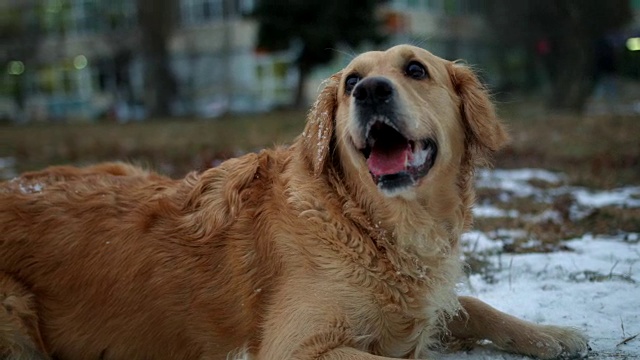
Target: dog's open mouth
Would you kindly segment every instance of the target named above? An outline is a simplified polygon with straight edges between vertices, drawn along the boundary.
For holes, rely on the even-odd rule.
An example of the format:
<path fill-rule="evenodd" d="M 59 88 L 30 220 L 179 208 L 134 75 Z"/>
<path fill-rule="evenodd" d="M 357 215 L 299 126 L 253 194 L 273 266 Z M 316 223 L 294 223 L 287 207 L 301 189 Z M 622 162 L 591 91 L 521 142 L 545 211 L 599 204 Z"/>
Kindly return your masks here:
<path fill-rule="evenodd" d="M 435 161 L 437 153 L 437 145 L 433 139 L 411 140 L 402 135 L 396 128 L 384 121 L 376 121 L 367 131 L 365 148 L 361 150 L 366 160 L 367 165 L 375 183 L 383 190 L 387 191 L 414 185 L 429 172 Z"/>

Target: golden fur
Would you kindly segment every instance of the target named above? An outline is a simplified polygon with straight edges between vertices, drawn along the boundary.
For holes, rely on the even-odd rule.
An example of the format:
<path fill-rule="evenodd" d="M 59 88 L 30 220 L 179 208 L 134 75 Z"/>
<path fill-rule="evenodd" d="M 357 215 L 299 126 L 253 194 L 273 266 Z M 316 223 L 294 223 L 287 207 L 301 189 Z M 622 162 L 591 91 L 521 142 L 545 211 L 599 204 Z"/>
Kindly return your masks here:
<path fill-rule="evenodd" d="M 508 351 L 545 358 L 586 353 L 586 337 L 571 329 L 533 324 L 506 315 L 473 298 L 455 296 L 454 287 L 461 272 L 458 239 L 472 225 L 473 169 L 508 140 L 483 87 L 468 68 L 436 57 L 424 50 L 406 45 L 358 56 L 344 70 L 330 77 L 308 117 L 304 132 L 289 148 L 279 148 L 228 160 L 218 167 L 177 181 L 119 162 L 85 168 L 53 167 L 40 172 L 29 173 L 0 185 L 0 358 L 19 359 L 225 359 L 236 355 L 254 359 L 383 359 L 427 356 L 446 345 L 454 349 L 487 339 Z M 374 77 L 392 85 L 394 102 L 408 139 L 434 138 L 439 150 L 436 161 L 427 174 L 413 185 L 382 192 L 370 176 L 365 157 L 358 150 L 366 139 L 360 137 L 354 100 L 345 87 L 345 79 L 354 74 L 363 80 Z M 410 78 L 404 70 L 410 60 L 422 63 L 429 73 L 425 79 Z"/>

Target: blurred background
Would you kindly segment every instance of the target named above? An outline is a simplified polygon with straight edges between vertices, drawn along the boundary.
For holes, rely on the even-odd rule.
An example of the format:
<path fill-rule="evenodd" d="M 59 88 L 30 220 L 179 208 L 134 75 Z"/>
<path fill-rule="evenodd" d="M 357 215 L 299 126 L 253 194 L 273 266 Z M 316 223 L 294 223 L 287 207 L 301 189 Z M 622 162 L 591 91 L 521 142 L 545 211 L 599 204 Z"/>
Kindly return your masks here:
<path fill-rule="evenodd" d="M 401 43 L 417 44 L 444 58 L 461 59 L 481 70 L 481 74 L 499 98 L 527 94 L 540 94 L 551 109 L 604 111 L 597 100 L 604 98 L 620 107 L 613 112 L 640 112 L 632 83 L 640 78 L 640 0 L 577 1 L 437 0 L 403 0 L 346 2 L 331 0 L 0 0 L 0 63 L 3 67 L 0 92 L 0 115 L 5 122 L 70 121 L 90 121 L 109 119 L 124 122 L 155 116 L 215 117 L 228 113 L 264 112 L 279 108 L 307 106 L 320 81 L 343 66 L 356 52 Z"/>
<path fill-rule="evenodd" d="M 360 1 L 322 0 L 0 0 L 0 178 L 9 178 L 19 172 L 55 163 L 82 163 L 113 159 L 138 161 L 175 176 L 216 165 L 221 159 L 278 143 L 291 141 L 302 129 L 305 112 L 317 92 L 321 81 L 348 63 L 357 52 L 383 48 L 400 43 L 413 43 L 447 59 L 461 59 L 474 68 L 491 90 L 503 117 L 513 129 L 515 143 L 497 159 L 499 166 L 538 166 L 566 171 L 565 167 L 577 167 L 576 181 L 607 186 L 639 181 L 640 121 L 640 0 L 366 0 Z"/>

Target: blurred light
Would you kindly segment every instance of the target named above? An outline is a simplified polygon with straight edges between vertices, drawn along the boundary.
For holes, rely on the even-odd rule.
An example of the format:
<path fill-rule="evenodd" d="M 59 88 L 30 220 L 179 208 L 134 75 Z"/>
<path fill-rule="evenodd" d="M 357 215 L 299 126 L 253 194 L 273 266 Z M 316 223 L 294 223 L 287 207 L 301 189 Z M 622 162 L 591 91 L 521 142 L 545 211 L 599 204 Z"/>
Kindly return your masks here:
<path fill-rule="evenodd" d="M 636 37 L 632 38 L 629 38 L 626 42 L 626 46 L 628 50 L 633 51 L 640 51 L 640 37 Z"/>
<path fill-rule="evenodd" d="M 84 69 L 88 64 L 88 62 L 87 58 L 83 55 L 79 55 L 74 58 L 73 63 L 74 67 L 78 70 Z"/>
<path fill-rule="evenodd" d="M 13 75 L 19 75 L 23 74 L 25 70 L 25 66 L 23 62 L 19 61 L 10 61 L 8 66 L 7 69 L 8 74 Z"/>

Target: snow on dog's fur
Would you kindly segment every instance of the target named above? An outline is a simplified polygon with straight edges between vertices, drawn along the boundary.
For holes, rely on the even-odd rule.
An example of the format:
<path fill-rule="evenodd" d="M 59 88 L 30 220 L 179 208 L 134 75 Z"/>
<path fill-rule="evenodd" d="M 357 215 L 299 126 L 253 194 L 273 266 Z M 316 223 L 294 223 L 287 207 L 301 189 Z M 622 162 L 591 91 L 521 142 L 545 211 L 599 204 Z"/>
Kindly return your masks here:
<path fill-rule="evenodd" d="M 532 324 L 501 313 L 476 299 L 456 296 L 454 287 L 461 271 L 458 238 L 471 224 L 473 168 L 506 142 L 507 136 L 484 89 L 469 69 L 439 58 L 422 49 L 404 45 L 358 56 L 343 70 L 329 78 L 307 120 L 305 131 L 292 145 L 228 160 L 216 168 L 175 181 L 123 163 L 102 164 L 87 168 L 56 167 L 24 175 L 0 186 L 0 356 L 69 359 L 223 359 L 236 357 L 258 359 L 380 359 L 426 356 L 430 350 L 472 344 L 485 338 L 510 351 L 546 358 L 586 353 L 586 338 L 570 329 Z"/>

